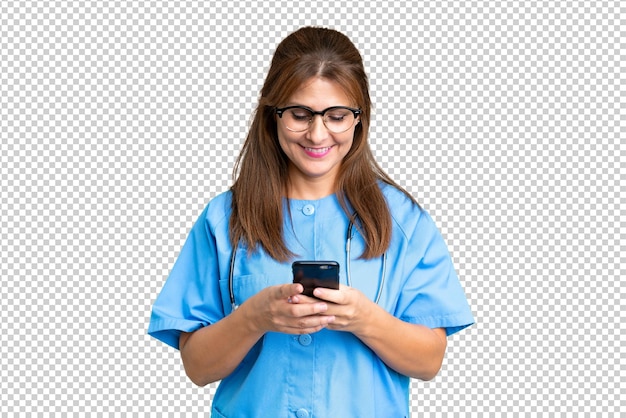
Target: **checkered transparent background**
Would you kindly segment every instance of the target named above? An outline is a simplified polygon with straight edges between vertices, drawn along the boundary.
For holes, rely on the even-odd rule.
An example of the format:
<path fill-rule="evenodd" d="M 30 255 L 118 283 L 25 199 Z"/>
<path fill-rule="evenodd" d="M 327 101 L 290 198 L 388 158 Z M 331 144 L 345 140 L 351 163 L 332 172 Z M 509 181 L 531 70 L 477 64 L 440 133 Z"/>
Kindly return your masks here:
<path fill-rule="evenodd" d="M 485 416 L 588 413 L 608 416 L 626 413 L 624 363 L 624 196 L 623 3 L 616 1 L 529 1 L 312 2 L 14 1 L 0 1 L 0 280 L 0 415 L 165 413 L 189 415 L 208 412 L 215 385 L 198 389 L 186 379 L 177 352 L 146 336 L 150 308 L 191 226 L 209 199 L 230 186 L 232 168 L 276 44 L 297 27 L 312 24 L 337 28 L 350 36 L 365 56 L 375 108 L 370 142 L 382 166 L 422 202 L 444 232 L 478 324 L 451 338 L 445 366 L 435 381 L 412 383 L 411 408 L 419 416 Z"/>

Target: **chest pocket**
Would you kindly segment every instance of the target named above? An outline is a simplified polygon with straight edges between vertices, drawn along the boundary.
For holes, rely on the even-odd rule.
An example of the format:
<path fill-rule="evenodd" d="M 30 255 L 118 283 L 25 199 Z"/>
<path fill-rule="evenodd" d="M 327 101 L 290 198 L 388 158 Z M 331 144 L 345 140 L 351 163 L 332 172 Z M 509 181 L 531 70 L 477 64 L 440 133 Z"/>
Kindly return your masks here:
<path fill-rule="evenodd" d="M 291 282 L 291 275 L 290 264 L 278 262 L 272 259 L 260 248 L 249 254 L 247 247 L 242 243 L 240 243 L 235 254 L 232 283 L 232 294 L 236 305 L 240 305 L 248 299 L 267 287 L 274 285 Z M 227 315 L 232 310 L 231 303 L 231 293 L 229 287 L 228 275 L 221 277 L 219 283 L 224 311 Z M 230 264 L 232 253 L 227 255 Z"/>
<path fill-rule="evenodd" d="M 268 276 L 261 274 L 255 274 L 253 275 L 248 275 L 234 276 L 232 286 L 235 303 L 240 305 L 249 298 L 265 288 L 272 285 Z M 228 279 L 220 280 L 220 289 L 224 306 L 225 312 L 230 312 L 231 308 L 230 304 L 231 298 Z"/>

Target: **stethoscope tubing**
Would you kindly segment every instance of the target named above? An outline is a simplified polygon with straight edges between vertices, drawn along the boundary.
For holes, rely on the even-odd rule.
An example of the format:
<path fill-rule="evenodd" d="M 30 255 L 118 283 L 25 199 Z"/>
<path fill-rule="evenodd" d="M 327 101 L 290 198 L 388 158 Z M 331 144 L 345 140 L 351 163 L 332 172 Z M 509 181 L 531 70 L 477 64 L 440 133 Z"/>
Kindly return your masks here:
<path fill-rule="evenodd" d="M 234 267 L 236 258 L 237 246 L 235 246 L 231 254 L 230 264 L 229 269 L 229 273 L 228 284 L 231 306 L 233 311 L 237 309 L 240 305 L 236 304 L 234 291 L 233 276 Z"/>
<path fill-rule="evenodd" d="M 351 275 L 351 246 L 352 232 L 354 224 L 353 219 L 357 218 L 355 213 L 349 223 L 347 231 L 346 240 L 346 267 L 347 285 L 352 288 Z M 381 296 L 386 277 L 386 268 L 387 254 L 385 251 L 382 256 L 382 267 L 381 278 L 379 282 L 379 286 L 374 300 L 376 304 L 378 304 Z"/>

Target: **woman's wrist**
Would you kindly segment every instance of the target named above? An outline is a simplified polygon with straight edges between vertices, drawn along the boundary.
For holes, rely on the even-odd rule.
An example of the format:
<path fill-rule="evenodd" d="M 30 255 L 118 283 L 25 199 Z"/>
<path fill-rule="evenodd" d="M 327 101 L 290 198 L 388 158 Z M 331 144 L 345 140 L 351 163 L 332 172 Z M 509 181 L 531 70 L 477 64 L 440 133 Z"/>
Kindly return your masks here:
<path fill-rule="evenodd" d="M 370 301 L 370 302 L 361 312 L 360 318 L 358 322 L 358 325 L 353 333 L 361 340 L 368 340 L 377 338 L 380 334 L 380 331 L 389 325 L 384 322 L 392 316 L 378 305 Z"/>
<path fill-rule="evenodd" d="M 257 322 L 258 320 L 253 313 L 253 309 L 251 309 L 251 304 L 249 300 L 240 305 L 237 309 L 232 312 L 231 315 L 236 323 L 232 326 L 236 326 L 241 329 L 245 330 L 245 332 L 252 335 L 262 333 L 259 326 Z"/>

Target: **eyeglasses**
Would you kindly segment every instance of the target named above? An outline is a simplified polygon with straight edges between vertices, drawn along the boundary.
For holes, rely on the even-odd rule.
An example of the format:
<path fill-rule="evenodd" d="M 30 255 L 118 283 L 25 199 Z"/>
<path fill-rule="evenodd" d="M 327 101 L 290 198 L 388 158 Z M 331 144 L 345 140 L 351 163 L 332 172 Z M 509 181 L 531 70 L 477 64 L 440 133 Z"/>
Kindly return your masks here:
<path fill-rule="evenodd" d="M 343 106 L 336 106 L 330 107 L 321 111 L 316 111 L 304 106 L 289 106 L 282 108 L 276 108 L 275 112 L 283 121 L 287 129 L 293 132 L 302 132 L 309 129 L 313 121 L 314 115 L 321 115 L 324 125 L 330 132 L 337 133 L 342 133 L 353 127 L 359 116 L 362 112 L 361 110 Z"/>

